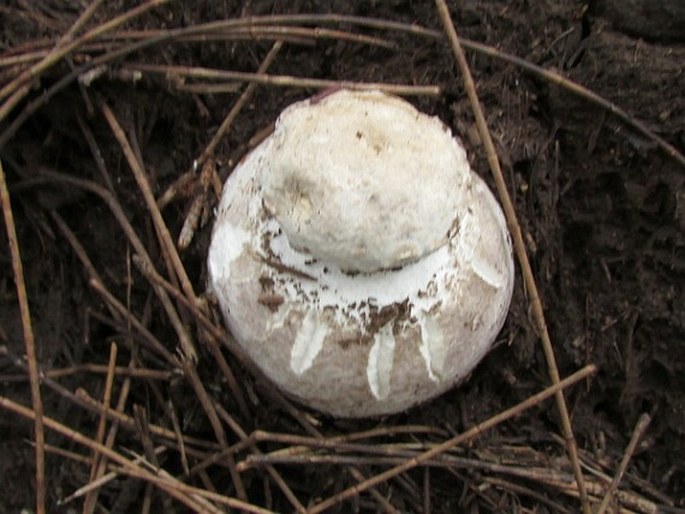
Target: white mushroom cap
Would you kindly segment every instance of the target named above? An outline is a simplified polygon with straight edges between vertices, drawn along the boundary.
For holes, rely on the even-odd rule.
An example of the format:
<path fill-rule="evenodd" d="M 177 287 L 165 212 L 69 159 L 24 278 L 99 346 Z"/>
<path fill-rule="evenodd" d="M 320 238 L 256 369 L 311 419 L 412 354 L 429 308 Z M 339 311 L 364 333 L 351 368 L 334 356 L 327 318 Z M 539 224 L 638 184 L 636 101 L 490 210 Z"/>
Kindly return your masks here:
<path fill-rule="evenodd" d="M 273 133 L 238 165 L 226 182 L 215 225 L 208 261 L 210 283 L 230 330 L 256 364 L 285 392 L 316 409 L 341 417 L 361 417 L 398 412 L 437 395 L 464 379 L 490 348 L 505 319 L 512 294 L 514 269 L 510 241 L 501 209 L 483 181 L 471 172 L 463 149 L 440 121 L 420 113 L 406 102 L 379 92 L 342 91 L 294 104 L 281 113 Z"/>
<path fill-rule="evenodd" d="M 305 108 L 301 103 L 290 106 L 280 116 L 274 133 L 268 143 L 269 162 L 264 164 L 263 197 L 267 208 L 279 222 L 293 247 L 310 253 L 318 259 L 333 263 L 346 270 L 368 272 L 400 266 L 427 254 L 446 242 L 459 205 L 463 204 L 466 189 L 470 184 L 470 175 L 461 171 L 468 166 L 464 151 L 454 144 L 450 131 L 439 119 L 422 115 L 410 104 L 398 98 L 372 91 L 366 92 L 341 91 Z"/>

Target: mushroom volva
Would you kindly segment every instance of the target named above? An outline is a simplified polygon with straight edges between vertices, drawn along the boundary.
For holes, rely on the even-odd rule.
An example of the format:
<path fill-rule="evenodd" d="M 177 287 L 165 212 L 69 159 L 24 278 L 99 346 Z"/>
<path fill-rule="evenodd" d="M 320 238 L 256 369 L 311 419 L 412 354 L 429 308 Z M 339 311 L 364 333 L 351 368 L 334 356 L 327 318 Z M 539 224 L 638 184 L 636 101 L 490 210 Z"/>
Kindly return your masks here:
<path fill-rule="evenodd" d="M 281 112 L 272 134 L 238 164 L 224 185 L 208 256 L 210 289 L 216 297 L 228 327 L 250 358 L 281 390 L 306 405 L 338 417 L 364 417 L 398 412 L 438 395 L 463 380 L 490 349 L 506 318 L 513 290 L 514 268 L 510 239 L 500 207 L 485 183 L 470 168 L 463 147 L 439 119 L 418 112 L 408 101 L 376 91 L 340 90 L 293 104 Z"/>

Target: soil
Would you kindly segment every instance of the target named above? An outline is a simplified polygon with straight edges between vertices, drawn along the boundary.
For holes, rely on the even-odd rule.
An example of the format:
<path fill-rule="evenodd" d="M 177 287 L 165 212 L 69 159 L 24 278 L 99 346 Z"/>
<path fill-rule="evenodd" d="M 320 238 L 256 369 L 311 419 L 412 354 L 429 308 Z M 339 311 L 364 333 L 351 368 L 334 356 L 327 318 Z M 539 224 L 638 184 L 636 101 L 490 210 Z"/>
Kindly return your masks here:
<path fill-rule="evenodd" d="M 590 363 L 599 366 L 596 375 L 565 391 L 574 433 L 585 466 L 613 476 L 640 416 L 646 412 L 652 421 L 633 454 L 621 486 L 666 513 L 685 509 L 685 166 L 650 139 L 594 103 L 513 64 L 469 50 L 467 56 L 523 232 L 562 378 Z M 145 201 L 100 106 L 109 105 L 141 161 L 157 199 L 190 169 L 238 98 L 238 93 L 200 93 L 184 89 L 178 77 L 144 73 L 133 81 L 127 63 L 170 64 L 254 72 L 273 44 L 268 40 L 225 41 L 209 38 L 200 42 L 164 41 L 111 62 L 91 81 L 69 82 L 45 103 L 43 94 L 83 63 L 117 46 L 116 40 L 79 48 L 37 77 L 28 94 L 0 124 L 0 155 L 11 194 L 40 366 L 44 371 L 107 363 L 112 341 L 119 345 L 118 365 L 125 366 L 133 354 L 139 367 L 173 371 L 173 367 L 156 353 L 139 349 L 140 331 L 130 327 L 89 283 L 89 274 L 60 227 L 60 219 L 71 229 L 109 291 L 173 354 L 179 339 L 147 278 L 132 262 L 135 252 L 103 199 L 54 175 L 91 180 L 112 192 L 161 274 L 169 272 Z M 459 35 L 564 75 L 618 106 L 681 152 L 685 152 L 685 16 L 678 0 L 461 1 L 450 7 Z M 397 509 L 404 512 L 578 512 L 578 500 L 544 478 L 501 473 L 493 465 L 538 466 L 549 473 L 570 472 L 555 402 L 549 400 L 480 435 L 456 454 L 472 463 L 414 470 L 376 488 Z M 446 40 L 341 23 L 327 27 L 384 37 L 394 42 L 392 50 L 336 38 L 285 44 L 268 73 L 325 79 L 439 85 L 441 95 L 408 97 L 419 109 L 439 116 L 465 143 L 474 169 L 493 185 L 462 80 Z M 410 442 L 430 444 L 459 433 L 544 389 L 551 381 L 520 272 L 510 314 L 496 346 L 465 385 L 408 412 L 379 420 L 335 421 L 301 410 L 327 436 L 402 425 L 431 426 L 435 433 L 415 435 Z M 241 4 L 207 1 L 158 7 L 124 25 L 126 29 L 144 31 L 185 26 L 215 20 L 274 13 L 339 13 L 401 21 L 443 31 L 433 2 L 401 0 L 381 2 L 301 1 L 296 9 L 279 2 L 253 0 Z M 190 312 L 180 309 L 200 355 L 197 371 L 209 395 L 225 407 L 244 429 L 308 435 L 287 408 L 273 399 L 267 387 L 224 349 L 223 353 L 248 401 L 244 410 L 230 393 L 202 331 Z M 69 29 L 82 9 L 80 1 L 53 0 L 37 4 L 12 0 L 0 8 L 0 81 L 6 85 L 25 65 L 7 58 L 51 47 Z M 125 412 L 144 411 L 149 422 L 172 429 L 169 404 L 176 410 L 183 433 L 216 444 L 216 437 L 191 382 L 175 371 L 163 380 L 134 379 Z M 35 506 L 33 424 L 4 410 L 0 416 L 0 513 Z M 270 125 L 284 106 L 318 92 L 314 89 L 260 85 L 221 141 L 212 162 L 222 180 L 247 149 L 251 138 Z M 341 464 L 278 466 L 281 475 L 306 506 L 359 482 Z M 120 477 L 103 488 L 96 512 L 138 512 L 149 497 L 153 511 L 183 512 L 185 508 L 138 481 Z M 24 342 L 5 230 L 0 236 L 0 343 L 11 356 L 24 355 Z M 89 481 L 90 464 L 47 453 L 47 512 L 72 512 L 57 502 Z M 92 438 L 100 418 L 45 384 L 42 388 L 45 414 Z M 207 190 L 208 214 L 217 200 L 195 172 L 161 213 L 175 240 L 197 194 Z M 248 501 L 282 513 L 294 509 L 261 467 L 242 473 Z M 204 291 L 211 219 L 209 215 L 181 257 L 196 293 Z M 0 394 L 24 405 L 32 404 L 25 372 L 11 357 L 0 355 Z M 101 399 L 105 375 L 80 368 L 55 380 L 69 391 L 83 390 Z M 211 482 L 221 494 L 236 495 L 225 468 L 216 464 L 184 481 L 207 490 Z M 339 511 L 382 512 L 378 499 L 366 493 L 333 507 Z M 121 430 L 113 448 L 143 453 L 144 430 Z M 131 2 L 106 2 L 86 25 L 89 29 L 125 11 Z M 47 431 L 46 443 L 91 458 L 72 438 Z M 173 444 L 158 460 L 164 469 L 182 478 L 180 455 Z M 361 463 L 356 466 L 367 478 L 388 466 Z M 409 438 L 387 435 L 382 442 L 408 442 Z M 113 399 L 121 392 L 123 379 L 116 378 Z M 284 447 L 273 443 L 261 446 L 263 452 Z M 239 438 L 224 426 L 230 445 Z"/>

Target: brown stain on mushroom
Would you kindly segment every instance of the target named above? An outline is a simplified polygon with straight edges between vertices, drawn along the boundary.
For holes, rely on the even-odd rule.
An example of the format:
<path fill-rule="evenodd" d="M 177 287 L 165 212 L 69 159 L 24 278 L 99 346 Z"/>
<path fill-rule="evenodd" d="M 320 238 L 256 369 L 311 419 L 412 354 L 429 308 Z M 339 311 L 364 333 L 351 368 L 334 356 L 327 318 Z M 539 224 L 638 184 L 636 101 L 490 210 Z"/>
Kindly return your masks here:
<path fill-rule="evenodd" d="M 359 345 L 366 346 L 370 342 L 369 338 L 360 333 L 356 336 L 352 337 L 346 337 L 339 340 L 336 342 L 341 349 L 346 350 L 354 345 Z"/>
<path fill-rule="evenodd" d="M 268 293 L 273 293 L 274 288 L 275 284 L 274 280 L 270 277 L 266 275 L 261 275 L 259 279 L 259 282 L 263 292 Z"/>
<path fill-rule="evenodd" d="M 449 240 L 453 238 L 458 234 L 460 227 L 460 222 L 459 217 L 455 217 L 455 218 L 451 226 L 446 235 L 446 238 Z"/>
<path fill-rule="evenodd" d="M 263 294 L 258 297 L 257 302 L 262 305 L 266 307 L 273 313 L 277 312 L 279 308 L 284 302 L 284 297 L 279 295 L 273 294 Z"/>
<path fill-rule="evenodd" d="M 292 267 L 286 265 L 272 258 L 261 256 L 259 256 L 260 260 L 265 264 L 279 272 L 293 275 L 300 278 L 313 281 L 317 280 L 315 277 Z"/>
<path fill-rule="evenodd" d="M 337 340 L 336 343 L 341 349 L 345 350 L 354 345 L 363 346 L 370 346 L 373 342 L 375 337 L 381 329 L 390 323 L 392 324 L 392 330 L 394 334 L 398 333 L 402 324 L 406 322 L 411 322 L 410 314 L 412 306 L 407 298 L 402 302 L 398 302 L 379 308 L 366 302 L 355 303 L 350 306 L 355 310 L 359 310 L 368 309 L 368 314 L 364 320 L 360 322 L 357 334 L 352 336 L 347 336 Z"/>
<path fill-rule="evenodd" d="M 366 331 L 364 338 L 371 341 L 376 334 L 385 326 L 391 323 L 395 333 L 400 323 L 409 320 L 411 309 L 410 301 L 406 299 L 402 302 L 397 302 L 387 305 L 380 309 L 370 306 L 369 318 L 365 327 Z"/>
<path fill-rule="evenodd" d="M 259 281 L 262 291 L 262 292 L 257 299 L 257 303 L 265 306 L 273 313 L 277 312 L 280 306 L 284 303 L 285 299 L 283 296 L 275 292 L 275 281 L 270 277 L 266 275 L 259 276 Z"/>

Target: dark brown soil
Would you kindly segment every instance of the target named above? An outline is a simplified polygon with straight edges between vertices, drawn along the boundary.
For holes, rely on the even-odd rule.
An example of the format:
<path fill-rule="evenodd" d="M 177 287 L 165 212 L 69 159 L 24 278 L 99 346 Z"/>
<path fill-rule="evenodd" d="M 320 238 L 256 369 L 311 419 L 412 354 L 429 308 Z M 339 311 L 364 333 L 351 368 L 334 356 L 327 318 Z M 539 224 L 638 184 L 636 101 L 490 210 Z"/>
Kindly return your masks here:
<path fill-rule="evenodd" d="M 596 105 L 511 64 L 469 50 L 467 55 L 523 231 L 562 377 L 591 362 L 599 367 L 598 374 L 566 391 L 574 432 L 586 466 L 613 476 L 641 413 L 653 418 L 631 461 L 621 486 L 666 511 L 685 508 L 685 167 L 652 141 Z M 134 81 L 124 73 L 126 63 L 159 63 L 255 72 L 271 44 L 271 40 L 163 42 L 113 61 L 90 84 L 71 82 L 43 104 L 42 95 L 79 65 L 117 46 L 83 47 L 36 78 L 28 95 L 3 121 L 0 152 L 16 220 L 40 365 L 46 370 L 107 363 L 111 341 L 119 345 L 118 364 L 126 367 L 139 334 L 116 319 L 88 281 L 89 275 L 57 224 L 54 212 L 70 227 L 109 289 L 172 354 L 179 342 L 149 282 L 131 261 L 134 251 L 103 200 L 46 172 L 60 173 L 108 186 L 85 134 L 91 133 L 115 195 L 161 274 L 168 272 L 144 199 L 99 106 L 109 104 L 143 163 L 157 198 L 193 165 L 239 96 L 179 91 L 177 79 L 147 74 Z M 450 7 L 459 34 L 567 76 L 622 108 L 677 149 L 685 152 L 685 14 L 677 1 L 462 0 Z M 576 512 L 580 503 L 546 481 L 499 472 L 491 465 L 517 463 L 570 474 L 555 403 L 548 401 L 481 435 L 458 455 L 483 463 L 413 471 L 376 488 L 398 510 L 441 512 Z M 440 116 L 466 144 L 473 167 L 493 184 L 458 70 L 446 40 L 342 24 L 325 26 L 384 37 L 396 43 L 394 50 L 334 39 L 319 39 L 313 44 L 286 43 L 268 73 L 327 79 L 440 85 L 442 95 L 410 97 L 420 109 Z M 465 385 L 428 404 L 387 419 L 338 422 L 319 417 L 318 429 L 328 436 L 382 426 L 427 425 L 443 431 L 443 435 L 415 435 L 413 442 L 435 443 L 464 430 L 548 387 L 549 375 L 520 273 L 511 310 L 498 344 Z M 285 2 L 254 1 L 236 9 L 233 2 L 203 1 L 155 8 L 125 27 L 138 30 L 170 28 L 242 16 L 288 12 L 352 14 L 412 23 L 443 31 L 433 3 L 404 0 L 381 2 L 303 1 L 296 11 L 284 9 Z M 180 309 L 200 355 L 198 371 L 207 390 L 246 429 L 309 435 L 228 352 L 224 353 L 248 400 L 246 417 L 230 394 L 191 314 Z M 55 0 L 39 3 L 12 1 L 0 7 L 1 59 L 47 48 L 71 26 L 81 10 L 77 2 Z M 0 420 L 0 513 L 35 507 L 33 424 L 3 409 Z M 170 380 L 134 380 L 125 412 L 141 405 L 150 423 L 172 428 L 167 405 L 173 403 L 184 433 L 216 443 L 214 432 L 190 384 L 178 373 Z M 314 89 L 260 85 L 218 147 L 215 161 L 222 180 L 248 147 L 248 140 L 271 123 L 285 105 L 316 93 Z M 278 466 L 279 471 L 302 503 L 312 504 L 358 482 L 342 465 Z M 6 232 L 0 234 L 0 343 L 16 356 L 25 352 Z M 154 511 L 183 512 L 184 508 L 138 482 L 119 477 L 100 492 L 98 512 L 137 512 L 148 494 Z M 68 512 L 56 503 L 89 481 L 89 465 L 48 453 L 48 512 Z M 99 417 L 44 384 L 45 414 L 93 438 Z M 249 502 L 284 513 L 294 509 L 264 471 L 257 468 L 242 473 Z M 196 292 L 203 292 L 211 218 L 180 255 Z M 24 370 L 9 358 L 0 356 L 0 395 L 29 406 L 32 402 Z M 175 239 L 200 185 L 195 179 L 162 212 Z M 103 373 L 79 372 L 55 379 L 65 388 L 102 398 Z M 195 476 L 183 480 L 203 489 L 210 480 L 222 495 L 237 495 L 224 467 L 210 466 L 204 479 Z M 367 493 L 337 506 L 339 512 L 382 510 L 373 496 Z M 141 435 L 121 429 L 113 448 L 142 453 Z M 87 28 L 125 12 L 131 2 L 106 2 Z M 182 478 L 179 455 L 174 444 L 159 458 L 162 468 Z M 139 367 L 172 370 L 172 366 L 150 351 L 137 351 Z M 47 443 L 90 457 L 88 452 L 67 437 L 47 431 Z M 0 83 L 7 84 L 24 65 L 0 60 Z M 359 463 L 358 468 L 367 478 L 388 468 Z M 409 438 L 387 436 L 383 442 L 407 442 Z M 239 440 L 226 426 L 229 445 Z M 265 443 L 263 452 L 284 447 Z M 113 399 L 124 381 L 116 379 Z"/>

